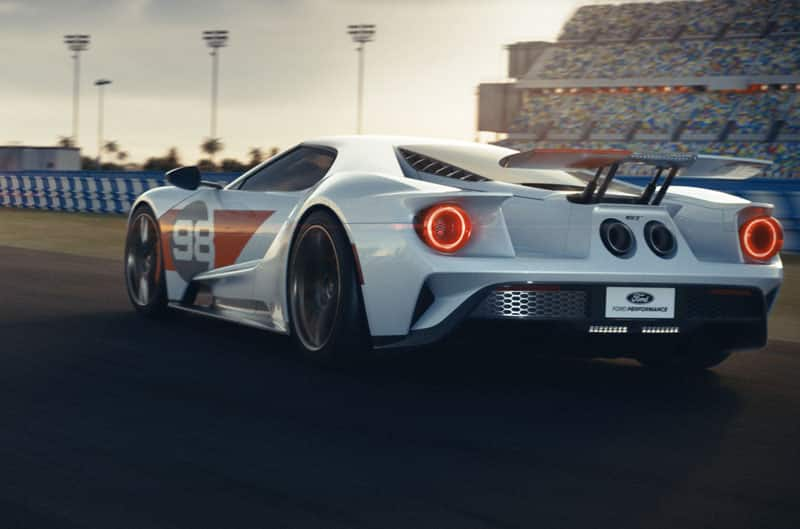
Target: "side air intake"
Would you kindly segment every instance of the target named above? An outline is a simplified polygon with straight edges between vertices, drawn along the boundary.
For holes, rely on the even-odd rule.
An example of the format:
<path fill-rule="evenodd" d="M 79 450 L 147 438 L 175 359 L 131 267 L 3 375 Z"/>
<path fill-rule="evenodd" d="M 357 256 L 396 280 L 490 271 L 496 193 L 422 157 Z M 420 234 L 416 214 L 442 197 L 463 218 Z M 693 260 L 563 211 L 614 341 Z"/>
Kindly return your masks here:
<path fill-rule="evenodd" d="M 489 181 L 489 179 L 444 162 L 400 147 L 398 150 L 404 161 L 417 171 L 443 177 L 456 179 L 464 181 L 479 182 Z"/>

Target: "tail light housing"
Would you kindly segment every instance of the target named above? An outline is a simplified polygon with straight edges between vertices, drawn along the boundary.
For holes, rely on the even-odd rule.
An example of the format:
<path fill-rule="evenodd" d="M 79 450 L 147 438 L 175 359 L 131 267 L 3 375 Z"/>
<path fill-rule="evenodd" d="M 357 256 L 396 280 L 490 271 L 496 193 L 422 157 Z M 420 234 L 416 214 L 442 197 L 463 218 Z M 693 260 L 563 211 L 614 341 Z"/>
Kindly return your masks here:
<path fill-rule="evenodd" d="M 775 218 L 768 216 L 760 216 L 751 219 L 743 223 L 740 228 L 739 233 L 740 242 L 743 253 L 748 258 L 755 261 L 769 261 L 783 248 L 783 230 L 780 224 Z"/>
<path fill-rule="evenodd" d="M 472 232 L 472 223 L 469 214 L 462 208 L 456 204 L 444 203 L 432 206 L 421 213 L 420 221 L 416 225 L 419 236 L 430 248 L 443 253 L 454 253 L 461 249 L 469 242 Z"/>

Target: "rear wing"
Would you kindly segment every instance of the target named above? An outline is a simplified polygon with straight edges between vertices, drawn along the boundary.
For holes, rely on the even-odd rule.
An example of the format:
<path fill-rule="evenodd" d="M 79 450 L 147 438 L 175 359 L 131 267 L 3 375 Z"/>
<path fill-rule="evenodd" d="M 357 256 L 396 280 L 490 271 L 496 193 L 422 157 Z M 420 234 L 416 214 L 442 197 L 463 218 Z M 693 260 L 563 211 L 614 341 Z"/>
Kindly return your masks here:
<path fill-rule="evenodd" d="M 593 149 L 533 149 L 504 157 L 499 161 L 502 167 L 522 169 L 542 169 L 581 170 L 592 169 L 597 171 L 580 194 L 574 197 L 574 201 L 582 203 L 596 203 L 601 201 L 621 165 L 626 164 L 641 164 L 655 168 L 655 174 L 636 202 L 642 204 L 659 205 L 679 171 L 682 176 L 688 176 L 721 179 L 746 179 L 756 176 L 773 162 L 765 160 L 685 153 L 637 152 L 620 149 L 597 150 Z M 658 188 L 658 184 L 664 171 L 668 171 L 662 185 Z"/>

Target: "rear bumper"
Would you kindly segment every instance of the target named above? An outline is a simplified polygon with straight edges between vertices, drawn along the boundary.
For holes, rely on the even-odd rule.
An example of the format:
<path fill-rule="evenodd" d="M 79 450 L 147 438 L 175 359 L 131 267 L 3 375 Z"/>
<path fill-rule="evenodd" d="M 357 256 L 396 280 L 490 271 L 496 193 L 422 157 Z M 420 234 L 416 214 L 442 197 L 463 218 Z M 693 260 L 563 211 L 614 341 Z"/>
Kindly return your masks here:
<path fill-rule="evenodd" d="M 538 347 L 552 346 L 561 350 L 569 349 L 570 354 L 593 356 L 634 356 L 653 348 L 666 348 L 687 345 L 725 350 L 756 348 L 765 345 L 767 338 L 767 310 L 777 294 L 777 287 L 765 295 L 759 288 L 724 285 L 675 285 L 674 318 L 606 318 L 606 288 L 612 286 L 632 287 L 644 289 L 662 284 L 494 284 L 473 294 L 440 323 L 429 328 L 414 330 L 402 337 L 376 337 L 375 344 L 378 348 L 416 347 L 432 343 L 452 335 L 470 336 L 470 343 L 487 341 L 496 345 L 513 344 L 517 340 L 527 340 Z M 419 300 L 431 303 L 423 289 Z M 424 316 L 424 306 L 418 309 L 417 319 Z"/>

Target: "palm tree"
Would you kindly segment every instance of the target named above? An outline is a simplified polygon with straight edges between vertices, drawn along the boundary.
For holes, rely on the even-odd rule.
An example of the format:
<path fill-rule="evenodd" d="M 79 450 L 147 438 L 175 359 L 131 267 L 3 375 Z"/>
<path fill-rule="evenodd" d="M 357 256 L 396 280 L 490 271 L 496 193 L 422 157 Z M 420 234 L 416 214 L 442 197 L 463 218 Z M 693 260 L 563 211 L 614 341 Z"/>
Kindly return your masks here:
<path fill-rule="evenodd" d="M 201 145 L 201 149 L 204 153 L 208 154 L 213 161 L 215 154 L 223 150 L 224 146 L 220 138 L 206 138 Z"/>
<path fill-rule="evenodd" d="M 129 155 L 126 151 L 118 150 L 116 154 L 116 157 L 119 162 L 124 162 L 129 156 Z"/>
<path fill-rule="evenodd" d="M 59 147 L 67 148 L 71 148 L 75 146 L 73 138 L 70 136 L 59 136 L 57 143 Z"/>
<path fill-rule="evenodd" d="M 248 154 L 250 157 L 250 165 L 253 166 L 260 164 L 263 160 L 263 152 L 259 147 L 254 147 L 249 150 Z"/>
<path fill-rule="evenodd" d="M 106 141 L 103 147 L 104 151 L 110 154 L 114 154 L 118 152 L 120 150 L 118 142 L 114 140 L 110 140 Z"/>
<path fill-rule="evenodd" d="M 165 158 L 166 163 L 172 167 L 176 167 L 180 165 L 179 160 L 179 155 L 178 151 L 176 147 L 169 148 Z"/>

